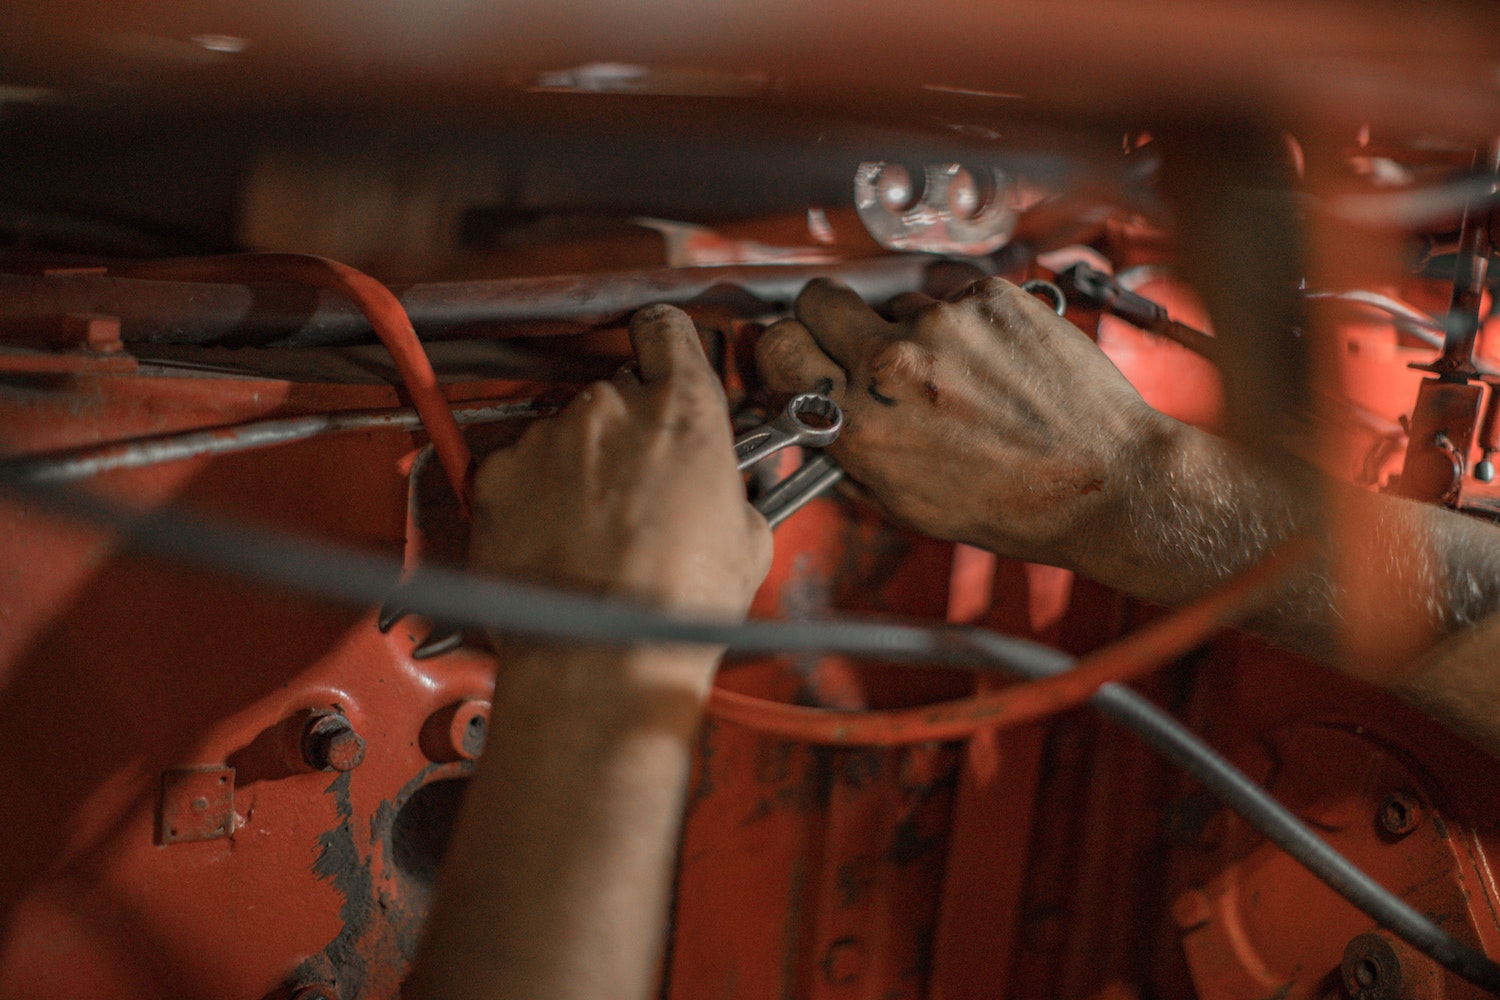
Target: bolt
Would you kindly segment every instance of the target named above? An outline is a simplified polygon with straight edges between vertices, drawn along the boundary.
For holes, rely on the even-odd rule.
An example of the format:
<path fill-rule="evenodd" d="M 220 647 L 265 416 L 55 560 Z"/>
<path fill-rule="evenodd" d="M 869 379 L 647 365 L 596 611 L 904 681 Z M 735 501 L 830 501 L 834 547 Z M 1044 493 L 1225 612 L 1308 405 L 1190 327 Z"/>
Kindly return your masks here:
<path fill-rule="evenodd" d="M 1476 480 L 1483 483 L 1488 483 L 1494 480 L 1495 476 L 1495 464 L 1487 452 L 1486 456 L 1474 466 L 1473 475 Z"/>
<path fill-rule="evenodd" d="M 347 772 L 358 766 L 365 757 L 366 743 L 345 716 L 336 712 L 316 713 L 303 731 L 301 748 L 304 761 L 315 770 Z"/>
<path fill-rule="evenodd" d="M 1405 836 L 1417 828 L 1422 818 L 1422 807 L 1419 801 L 1412 796 L 1401 792 L 1392 792 L 1385 797 L 1378 810 L 1378 820 L 1383 830 L 1393 836 Z"/>
<path fill-rule="evenodd" d="M 1399 1000 L 1403 993 L 1403 967 L 1400 957 L 1390 943 L 1377 933 L 1366 933 L 1354 937 L 1345 948 L 1340 968 L 1345 993 L 1352 1000 Z"/>
<path fill-rule="evenodd" d="M 110 315 L 76 313 L 64 315 L 63 323 L 66 334 L 82 343 L 85 348 L 93 353 L 112 354 L 123 352 L 123 342 L 121 338 L 121 324 L 118 317 Z"/>

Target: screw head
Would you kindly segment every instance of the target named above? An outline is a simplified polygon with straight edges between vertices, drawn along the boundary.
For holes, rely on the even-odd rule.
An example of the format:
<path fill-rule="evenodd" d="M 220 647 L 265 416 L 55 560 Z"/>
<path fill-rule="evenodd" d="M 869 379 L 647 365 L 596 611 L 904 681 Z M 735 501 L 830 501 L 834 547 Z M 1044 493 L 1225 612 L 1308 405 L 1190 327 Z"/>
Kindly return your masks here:
<path fill-rule="evenodd" d="M 346 772 L 351 771 L 363 761 L 367 745 L 345 716 L 336 712 L 314 714 L 304 730 L 301 743 L 303 757 L 306 764 L 316 770 Z"/>
<path fill-rule="evenodd" d="M 1422 805 L 1414 796 L 1401 792 L 1392 792 L 1385 797 L 1380 806 L 1377 815 L 1380 826 L 1387 833 L 1393 836 L 1404 836 L 1415 830 L 1422 820 Z"/>

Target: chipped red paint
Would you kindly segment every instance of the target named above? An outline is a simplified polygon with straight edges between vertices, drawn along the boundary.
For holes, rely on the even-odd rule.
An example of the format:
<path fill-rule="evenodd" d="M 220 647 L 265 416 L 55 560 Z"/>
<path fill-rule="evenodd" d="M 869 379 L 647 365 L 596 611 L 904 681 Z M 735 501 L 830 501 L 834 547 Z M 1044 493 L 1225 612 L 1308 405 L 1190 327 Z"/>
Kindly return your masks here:
<path fill-rule="evenodd" d="M 117 552 L 109 540 L 9 500 L 0 506 L 0 720 L 10 744 L 0 764 L 6 827 L 0 842 L 0 997 L 288 997 L 393 998 L 420 933 L 443 839 L 472 763 L 472 720 L 486 716 L 494 664 L 472 651 L 412 660 L 428 626 L 412 617 L 379 634 L 372 609 L 357 613 Z M 1335 970 L 1348 936 L 1367 930 L 1335 898 L 1229 822 L 1132 738 L 1078 713 L 961 743 L 880 748 L 808 746 L 707 719 L 697 743 L 664 978 L 671 997 L 1231 996 L 1261 966 L 1299 970 L 1288 997 Z M 1267 740 L 1304 760 L 1375 758 L 1423 805 L 1426 820 L 1394 846 L 1370 833 L 1389 782 L 1364 785 L 1346 802 L 1341 785 L 1298 779 L 1305 812 L 1345 807 L 1370 820 L 1347 845 L 1386 881 L 1493 953 L 1500 945 L 1489 859 L 1500 847 L 1500 769 L 1408 709 L 1257 644 L 1231 640 L 1145 687 L 1228 750 Z M 753 613 L 792 618 L 855 612 L 974 622 L 1085 653 L 1133 629 L 1152 612 L 1061 570 L 1017 564 L 901 531 L 858 508 L 822 499 L 778 529 L 775 563 Z M 434 509 L 409 512 L 407 476 L 419 438 L 382 430 L 100 476 L 97 487 L 147 505 L 171 499 L 409 558 L 443 559 L 446 487 L 428 475 L 417 492 Z M 391 388 L 266 379 L 160 377 L 79 369 L 41 393 L 0 392 L 4 447 L 26 453 L 297 413 L 398 406 Z M 974 693 L 974 677 L 820 656 L 729 662 L 719 683 L 742 694 L 850 710 L 926 705 Z M 233 833 L 191 843 L 157 842 L 163 774 L 191 768 L 234 768 Z M 1178 364 L 1176 347 L 1135 339 L 1115 359 L 1167 411 L 1205 415 L 1202 383 L 1163 378 L 1154 366 Z M 306 717 L 338 711 L 367 743 L 364 758 L 347 773 L 310 770 L 297 747 Z M 1252 955 L 1226 935 L 1236 887 L 1258 883 L 1275 875 L 1250 919 L 1260 938 Z M 491 380 L 450 385 L 455 398 L 530 396 L 539 387 Z M 1368 401 L 1391 419 L 1410 404 L 1410 378 L 1397 372 Z"/>

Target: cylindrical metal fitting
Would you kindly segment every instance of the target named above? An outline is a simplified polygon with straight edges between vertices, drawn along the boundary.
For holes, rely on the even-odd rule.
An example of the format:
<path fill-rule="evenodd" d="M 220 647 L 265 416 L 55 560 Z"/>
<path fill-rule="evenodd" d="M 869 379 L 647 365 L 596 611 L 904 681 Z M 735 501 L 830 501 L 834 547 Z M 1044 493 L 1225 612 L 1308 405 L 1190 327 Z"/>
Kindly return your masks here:
<path fill-rule="evenodd" d="M 301 748 L 304 763 L 316 770 L 346 772 L 351 771 L 363 761 L 366 750 L 366 743 L 346 717 L 338 712 L 315 713 L 302 733 Z"/>

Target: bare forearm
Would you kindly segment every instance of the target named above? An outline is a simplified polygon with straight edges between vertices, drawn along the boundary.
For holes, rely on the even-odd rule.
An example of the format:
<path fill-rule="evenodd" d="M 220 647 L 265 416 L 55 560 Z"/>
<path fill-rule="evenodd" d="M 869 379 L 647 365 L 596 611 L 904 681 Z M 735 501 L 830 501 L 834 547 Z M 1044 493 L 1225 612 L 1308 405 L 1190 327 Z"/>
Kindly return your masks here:
<path fill-rule="evenodd" d="M 499 678 L 487 749 L 477 771 L 447 861 L 423 950 L 405 994 L 412 998 L 644 997 L 649 990 L 659 949 L 693 730 L 714 653 L 701 651 L 616 653 L 568 648 L 532 651 L 509 662 Z"/>
<path fill-rule="evenodd" d="M 1128 472 L 1111 510 L 1082 541 L 1072 560 L 1082 572 L 1138 596 L 1173 606 L 1194 599 L 1255 563 L 1293 535 L 1308 535 L 1320 543 L 1320 557 L 1292 579 L 1269 607 L 1247 625 L 1272 639 L 1399 691 L 1416 658 L 1447 636 L 1476 623 L 1500 607 L 1500 530 L 1463 515 L 1385 495 L 1375 495 L 1298 468 L 1273 472 L 1223 440 L 1166 419 Z"/>
<path fill-rule="evenodd" d="M 910 295 L 890 304 L 891 320 L 871 310 L 849 289 L 827 281 L 810 283 L 797 299 L 796 318 L 772 326 L 757 343 L 756 358 L 767 387 L 783 396 L 815 389 L 831 393 L 845 411 L 845 430 L 831 450 L 849 476 L 892 516 L 936 537 L 979 545 L 1006 557 L 1065 565 L 1127 593 L 1173 606 L 1193 600 L 1258 562 L 1292 535 L 1308 535 L 1322 544 L 1321 561 L 1289 582 L 1271 607 L 1246 624 L 1272 638 L 1430 706 L 1460 688 L 1482 707 L 1444 714 L 1455 727 L 1477 711 L 1500 748 L 1500 671 L 1468 668 L 1478 647 L 1468 646 L 1437 663 L 1417 660 L 1500 608 L 1500 531 L 1451 512 L 1340 486 L 1308 471 L 1270 470 L 1223 442 L 1155 412 L 1089 338 L 1019 287 L 989 278 L 942 304 Z"/>

